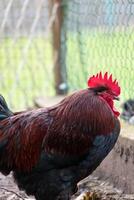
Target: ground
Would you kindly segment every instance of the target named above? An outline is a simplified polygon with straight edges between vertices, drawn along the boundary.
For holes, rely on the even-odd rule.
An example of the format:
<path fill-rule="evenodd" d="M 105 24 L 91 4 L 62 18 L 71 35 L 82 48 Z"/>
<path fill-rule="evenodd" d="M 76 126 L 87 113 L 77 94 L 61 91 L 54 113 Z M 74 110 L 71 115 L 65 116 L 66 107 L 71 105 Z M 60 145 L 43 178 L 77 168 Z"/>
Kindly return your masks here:
<path fill-rule="evenodd" d="M 20 191 L 19 190 L 13 179 L 11 174 L 8 176 L 3 176 L 0 172 L 0 200 L 25 200 L 23 199 L 28 200 L 30 200 L 35 199 L 30 197 L 29 199 L 27 196 L 24 192 Z"/>
<path fill-rule="evenodd" d="M 74 199 L 80 194 L 85 191 L 91 191 L 96 192 L 97 195 L 98 193 L 98 198 L 92 199 L 93 200 L 134 200 L 134 195 L 130 195 L 124 194 L 119 190 L 118 190 L 111 185 L 107 182 L 101 181 L 96 178 L 97 177 L 90 176 L 84 180 L 79 186 L 79 190 L 76 196 L 73 198 L 71 199 Z M 1 174 L 0 175 L 0 200 L 34 200 L 34 198 L 32 197 L 28 197 L 23 191 L 19 191 L 19 190 L 14 182 L 11 173 L 10 175 L 6 177 Z"/>

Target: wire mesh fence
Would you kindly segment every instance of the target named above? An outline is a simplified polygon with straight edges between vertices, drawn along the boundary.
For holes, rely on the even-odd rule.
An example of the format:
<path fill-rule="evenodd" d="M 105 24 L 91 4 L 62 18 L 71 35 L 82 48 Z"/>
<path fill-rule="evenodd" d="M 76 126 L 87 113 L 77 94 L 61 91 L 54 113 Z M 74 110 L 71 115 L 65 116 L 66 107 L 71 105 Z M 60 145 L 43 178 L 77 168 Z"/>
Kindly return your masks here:
<path fill-rule="evenodd" d="M 46 90 L 49 95 L 53 93 L 52 82 L 53 82 L 52 71 L 52 46 L 50 34 L 51 25 L 53 21 L 54 16 L 49 16 L 49 8 L 48 4 L 46 0 L 33 0 L 31 5 L 31 0 L 6 0 L 4 1 L 0 1 L 0 10 L 1 8 L 0 17 L 0 77 L 1 81 L 0 88 L 0 92 L 9 99 L 9 101 L 12 107 L 21 108 L 25 106 L 30 106 L 32 103 L 32 98 L 42 93 L 46 93 Z"/>
<path fill-rule="evenodd" d="M 133 64 L 134 52 L 134 35 L 133 31 L 134 25 L 134 0 L 62 0 L 61 4 L 63 11 L 63 22 L 61 32 L 61 49 L 60 62 L 62 66 L 62 70 L 61 73 L 65 80 L 67 74 L 67 83 L 70 90 L 74 90 L 80 88 L 84 88 L 86 85 L 86 81 L 88 76 L 99 71 L 110 71 L 119 81 L 122 88 L 122 98 L 126 99 L 134 96 L 134 89 L 133 85 L 134 75 L 134 68 Z M 54 84 L 52 46 L 51 28 L 55 18 L 57 5 L 53 4 L 52 11 L 50 15 L 49 1 L 45 0 L 33 0 L 32 2 L 29 0 L 6 0 L 4 1 L 0 1 L 0 91 L 8 100 L 12 107 L 19 108 L 32 105 L 32 101 L 35 96 L 44 95 L 54 95 Z"/>
<path fill-rule="evenodd" d="M 71 0 L 67 2 L 63 1 L 66 5 L 66 15 L 64 19 L 66 34 L 66 41 L 63 43 L 66 43 L 68 51 L 67 52 L 66 60 L 68 68 L 68 77 L 69 83 L 71 88 L 78 88 L 83 86 L 88 76 L 99 71 L 108 71 L 112 73 L 119 81 L 121 85 L 122 89 L 122 100 L 132 97 L 134 97 L 134 89 L 133 85 L 134 75 L 134 66 L 133 62 L 134 54 L 134 31 L 134 0 L 94 0 L 96 1 L 88 0 Z"/>

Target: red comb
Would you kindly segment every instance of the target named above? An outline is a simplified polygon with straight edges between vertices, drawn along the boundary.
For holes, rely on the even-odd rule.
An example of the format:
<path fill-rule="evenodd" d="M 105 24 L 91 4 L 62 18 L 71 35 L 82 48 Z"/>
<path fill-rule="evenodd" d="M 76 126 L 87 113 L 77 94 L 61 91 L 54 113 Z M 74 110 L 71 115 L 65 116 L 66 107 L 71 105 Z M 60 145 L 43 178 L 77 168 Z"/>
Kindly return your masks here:
<path fill-rule="evenodd" d="M 116 79 L 114 80 L 113 81 L 112 74 L 108 77 L 108 72 L 105 73 L 103 78 L 101 71 L 100 73 L 97 73 L 96 77 L 94 74 L 93 76 L 89 78 L 88 82 L 88 86 L 91 88 L 94 88 L 100 86 L 104 86 L 108 88 L 117 96 L 120 94 L 120 88 Z"/>

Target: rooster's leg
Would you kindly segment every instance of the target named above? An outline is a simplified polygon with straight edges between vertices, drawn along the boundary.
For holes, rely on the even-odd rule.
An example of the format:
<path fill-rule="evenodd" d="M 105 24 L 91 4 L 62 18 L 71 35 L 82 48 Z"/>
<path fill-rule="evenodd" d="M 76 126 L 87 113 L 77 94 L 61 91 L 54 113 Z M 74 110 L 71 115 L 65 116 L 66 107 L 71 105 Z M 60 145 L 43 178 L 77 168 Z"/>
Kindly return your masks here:
<path fill-rule="evenodd" d="M 100 199 L 96 193 L 94 192 L 84 191 L 86 192 L 84 192 L 75 199 L 76 200 L 99 200 Z"/>

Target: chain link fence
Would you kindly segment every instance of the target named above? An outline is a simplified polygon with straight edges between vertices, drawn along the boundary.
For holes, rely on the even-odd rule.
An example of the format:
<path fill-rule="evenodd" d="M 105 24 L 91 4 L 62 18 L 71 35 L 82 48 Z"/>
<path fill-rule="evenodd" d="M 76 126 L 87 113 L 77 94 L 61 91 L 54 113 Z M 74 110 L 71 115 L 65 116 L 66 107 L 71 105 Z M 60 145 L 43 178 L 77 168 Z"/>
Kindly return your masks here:
<path fill-rule="evenodd" d="M 73 0 L 67 1 L 65 0 L 66 10 L 64 21 L 64 30 L 66 30 L 66 39 L 64 43 L 67 45 L 67 53 L 66 58 L 68 74 L 68 80 L 69 84 L 72 89 L 76 89 L 80 87 L 86 86 L 86 81 L 88 76 L 99 71 L 103 72 L 107 71 L 111 73 L 116 77 L 120 84 L 122 88 L 122 101 L 128 98 L 134 98 L 134 65 L 133 61 L 134 57 L 134 1 L 132 0 Z"/>
<path fill-rule="evenodd" d="M 61 71 L 61 75 L 68 86 L 69 90 L 74 90 L 86 87 L 86 83 L 88 76 L 99 71 L 108 71 L 114 75 L 120 82 L 122 89 L 122 100 L 132 97 L 134 97 L 134 89 L 133 85 L 134 75 L 134 68 L 133 64 L 134 52 L 134 34 L 133 30 L 134 26 L 134 0 L 61 0 L 61 4 L 63 11 L 63 21 L 61 29 L 60 63 L 62 67 Z M 50 14 L 49 1 L 45 0 L 15 0 L 5 0 L 0 2 L 0 91 L 10 103 L 12 107 L 19 109 L 32 105 L 33 98 L 37 96 L 46 96 L 55 94 L 54 84 L 53 61 L 52 50 L 53 50 L 51 29 L 55 19 L 56 14 L 57 4 L 53 4 L 53 8 Z"/>
<path fill-rule="evenodd" d="M 54 6 L 51 17 L 49 14 L 49 6 L 47 0 L 33 0 L 32 2 L 29 0 L 7 0 L 3 1 L 0 1 L 0 91 L 6 98 L 12 107 L 20 109 L 32 105 L 33 98 L 37 96 L 42 94 L 46 95 L 52 95 L 54 91 L 52 84 L 53 83 L 52 66 L 53 65 L 52 58 L 52 50 L 51 31 L 51 27 L 53 23 L 55 11 L 56 8 Z"/>

